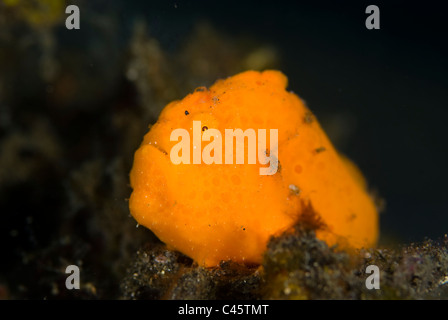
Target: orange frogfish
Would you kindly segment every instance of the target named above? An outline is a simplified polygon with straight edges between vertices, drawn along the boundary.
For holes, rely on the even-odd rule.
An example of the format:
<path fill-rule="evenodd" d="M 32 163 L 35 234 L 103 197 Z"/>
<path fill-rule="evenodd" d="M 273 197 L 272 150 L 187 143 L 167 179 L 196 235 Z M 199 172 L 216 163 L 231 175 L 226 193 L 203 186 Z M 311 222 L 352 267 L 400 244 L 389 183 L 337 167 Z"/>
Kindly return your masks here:
<path fill-rule="evenodd" d="M 301 99 L 295 94 L 286 90 L 288 78 L 279 71 L 269 70 L 263 72 L 247 71 L 217 82 L 209 88 L 201 87 L 181 100 L 169 103 L 162 111 L 158 120 L 149 130 L 135 154 L 130 180 L 133 189 L 129 202 L 130 212 L 139 224 L 149 228 L 170 248 L 180 251 L 193 259 L 201 266 L 212 267 L 225 260 L 248 264 L 260 264 L 269 239 L 290 229 L 300 221 L 311 208 L 321 223 L 315 236 L 331 245 L 354 248 L 375 246 L 378 236 L 378 214 L 373 201 L 366 190 L 366 183 L 358 168 L 346 158 L 337 152 L 316 119 Z"/>

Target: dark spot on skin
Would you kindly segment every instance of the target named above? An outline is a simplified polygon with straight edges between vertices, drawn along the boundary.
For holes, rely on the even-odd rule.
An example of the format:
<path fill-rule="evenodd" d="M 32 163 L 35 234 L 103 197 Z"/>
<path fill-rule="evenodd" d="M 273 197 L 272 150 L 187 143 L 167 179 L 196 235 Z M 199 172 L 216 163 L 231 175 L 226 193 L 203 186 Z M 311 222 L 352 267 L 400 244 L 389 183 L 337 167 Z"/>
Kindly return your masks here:
<path fill-rule="evenodd" d="M 189 115 L 189 114 L 188 110 L 185 110 L 185 115 Z"/>
<path fill-rule="evenodd" d="M 312 113 L 308 111 L 305 114 L 304 118 L 304 122 L 307 124 L 309 124 L 313 122 L 314 121 L 314 117 Z"/>
<path fill-rule="evenodd" d="M 165 155 L 167 156 L 168 154 L 166 151 L 159 146 L 155 144 L 152 144 L 152 146 L 161 152 Z"/>
<path fill-rule="evenodd" d="M 356 218 L 357 217 L 356 214 L 352 213 L 351 215 L 347 217 L 347 221 L 350 222 L 354 221 Z"/>
<path fill-rule="evenodd" d="M 202 129 L 202 131 L 204 131 L 208 130 L 208 127 L 207 126 L 203 126 Z"/>
<path fill-rule="evenodd" d="M 295 195 L 299 195 L 301 191 L 300 188 L 293 184 L 291 184 L 290 186 L 289 184 L 289 189 L 291 193 L 291 194 Z"/>
<path fill-rule="evenodd" d="M 326 149 L 325 147 L 320 147 L 316 149 L 315 150 L 316 153 L 320 153 L 327 150 Z"/>

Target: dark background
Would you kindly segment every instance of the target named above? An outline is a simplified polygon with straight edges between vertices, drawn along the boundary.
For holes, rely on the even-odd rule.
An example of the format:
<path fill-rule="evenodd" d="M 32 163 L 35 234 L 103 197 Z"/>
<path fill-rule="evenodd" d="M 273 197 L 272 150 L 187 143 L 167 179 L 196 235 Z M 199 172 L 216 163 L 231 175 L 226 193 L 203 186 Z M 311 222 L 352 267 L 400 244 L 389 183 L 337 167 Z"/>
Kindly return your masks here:
<path fill-rule="evenodd" d="M 386 201 L 386 210 L 381 216 L 381 228 L 383 233 L 406 242 L 441 237 L 448 231 L 447 162 L 447 147 L 448 73 L 445 6 L 439 1 L 412 2 L 406 1 L 197 1 L 167 1 L 162 4 L 150 4 L 144 1 L 121 4 L 124 18 L 136 14 L 145 17 L 152 31 L 166 47 L 175 49 L 177 42 L 198 19 L 208 19 L 219 29 L 231 35 L 249 34 L 275 46 L 281 53 L 282 71 L 289 77 L 289 88 L 304 98 L 321 121 L 328 115 L 351 116 L 357 125 L 346 141 L 338 147 L 357 163 L 367 177 L 370 186 L 376 189 Z M 380 30 L 369 30 L 365 28 L 366 6 L 376 4 L 380 10 Z"/>

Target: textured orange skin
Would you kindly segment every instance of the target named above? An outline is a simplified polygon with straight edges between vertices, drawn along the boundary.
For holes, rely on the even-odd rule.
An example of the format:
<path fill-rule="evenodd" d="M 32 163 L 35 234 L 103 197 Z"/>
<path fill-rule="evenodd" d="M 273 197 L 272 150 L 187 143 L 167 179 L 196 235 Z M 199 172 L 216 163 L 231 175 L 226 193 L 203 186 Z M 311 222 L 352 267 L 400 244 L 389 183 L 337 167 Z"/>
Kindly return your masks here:
<path fill-rule="evenodd" d="M 219 80 L 209 89 L 197 90 L 180 101 L 174 101 L 166 106 L 156 123 L 145 136 L 140 148 L 136 151 L 130 179 L 133 190 L 129 203 L 131 213 L 139 224 L 151 229 L 168 246 L 189 256 L 203 266 L 216 266 L 224 259 L 251 264 L 260 264 L 269 238 L 287 230 L 299 220 L 307 205 L 311 205 L 325 226 L 316 233 L 319 238 L 331 244 L 357 248 L 375 246 L 378 234 L 378 215 L 372 200 L 366 192 L 364 179 L 358 169 L 349 161 L 339 155 L 315 119 L 301 100 L 294 93 L 286 91 L 287 79 L 281 72 L 268 70 L 263 72 L 247 71 L 224 80 Z M 260 164 L 217 164 L 173 164 L 170 159 L 170 150 L 178 141 L 170 142 L 170 135 L 173 129 L 186 128 L 193 140 L 192 126 L 193 120 L 200 120 L 205 127 L 221 130 L 224 148 L 224 129 L 278 129 L 279 170 L 275 175 L 265 176 L 259 174 Z M 298 194 L 291 189 L 291 184 L 301 189 Z M 202 141 L 202 148 L 210 142 Z"/>

